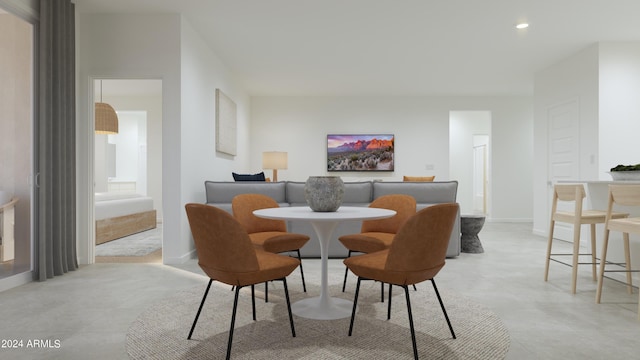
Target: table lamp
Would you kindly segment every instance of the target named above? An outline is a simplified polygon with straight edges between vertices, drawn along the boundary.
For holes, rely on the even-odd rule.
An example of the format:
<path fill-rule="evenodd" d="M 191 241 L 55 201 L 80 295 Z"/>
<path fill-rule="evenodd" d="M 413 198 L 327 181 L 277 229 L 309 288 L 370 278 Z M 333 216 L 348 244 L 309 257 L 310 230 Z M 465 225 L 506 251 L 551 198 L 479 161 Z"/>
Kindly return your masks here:
<path fill-rule="evenodd" d="M 262 165 L 263 169 L 273 169 L 273 181 L 276 182 L 278 181 L 277 176 L 277 169 L 287 169 L 288 161 L 288 156 L 287 152 L 269 151 L 267 152 L 263 152 L 262 161 Z"/>

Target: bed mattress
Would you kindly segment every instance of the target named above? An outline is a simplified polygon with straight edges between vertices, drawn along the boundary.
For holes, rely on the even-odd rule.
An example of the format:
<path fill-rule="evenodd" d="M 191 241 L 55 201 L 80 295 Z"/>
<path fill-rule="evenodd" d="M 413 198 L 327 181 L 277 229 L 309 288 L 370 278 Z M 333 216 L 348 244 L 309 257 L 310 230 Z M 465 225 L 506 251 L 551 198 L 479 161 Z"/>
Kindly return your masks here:
<path fill-rule="evenodd" d="M 134 214 L 153 210 L 153 199 L 149 197 L 133 193 L 95 193 L 95 220 L 99 220 Z"/>

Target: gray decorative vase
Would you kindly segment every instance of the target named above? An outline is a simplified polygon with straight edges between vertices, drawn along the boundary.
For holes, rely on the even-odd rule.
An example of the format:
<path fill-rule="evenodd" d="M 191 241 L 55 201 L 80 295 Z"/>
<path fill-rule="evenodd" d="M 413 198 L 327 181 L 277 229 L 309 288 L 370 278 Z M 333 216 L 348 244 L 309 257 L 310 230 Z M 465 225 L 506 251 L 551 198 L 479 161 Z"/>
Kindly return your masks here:
<path fill-rule="evenodd" d="M 312 176 L 307 179 L 304 189 L 306 202 L 312 210 L 318 212 L 336 212 L 341 205 L 344 192 L 344 184 L 341 178 L 337 176 Z"/>

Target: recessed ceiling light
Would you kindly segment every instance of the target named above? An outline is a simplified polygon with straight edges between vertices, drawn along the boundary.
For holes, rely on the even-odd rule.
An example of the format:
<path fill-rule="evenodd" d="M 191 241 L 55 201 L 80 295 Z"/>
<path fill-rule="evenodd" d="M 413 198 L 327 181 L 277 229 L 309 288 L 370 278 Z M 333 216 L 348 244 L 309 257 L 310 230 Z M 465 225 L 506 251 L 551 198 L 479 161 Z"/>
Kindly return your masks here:
<path fill-rule="evenodd" d="M 516 25 L 516 28 L 519 29 L 525 29 L 529 27 L 529 24 L 527 23 L 520 23 Z"/>

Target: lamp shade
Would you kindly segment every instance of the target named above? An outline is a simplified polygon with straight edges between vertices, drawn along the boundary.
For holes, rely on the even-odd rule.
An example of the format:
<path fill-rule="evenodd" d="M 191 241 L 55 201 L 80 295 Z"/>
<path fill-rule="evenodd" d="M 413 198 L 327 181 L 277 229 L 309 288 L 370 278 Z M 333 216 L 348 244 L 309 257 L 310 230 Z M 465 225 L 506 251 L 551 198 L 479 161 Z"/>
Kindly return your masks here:
<path fill-rule="evenodd" d="M 97 102 L 95 105 L 95 134 L 118 134 L 118 118 L 116 113 L 113 107 L 107 103 Z"/>
<path fill-rule="evenodd" d="M 272 151 L 268 152 L 263 152 L 262 165 L 263 169 L 287 169 L 288 163 L 288 152 L 283 152 Z"/>

